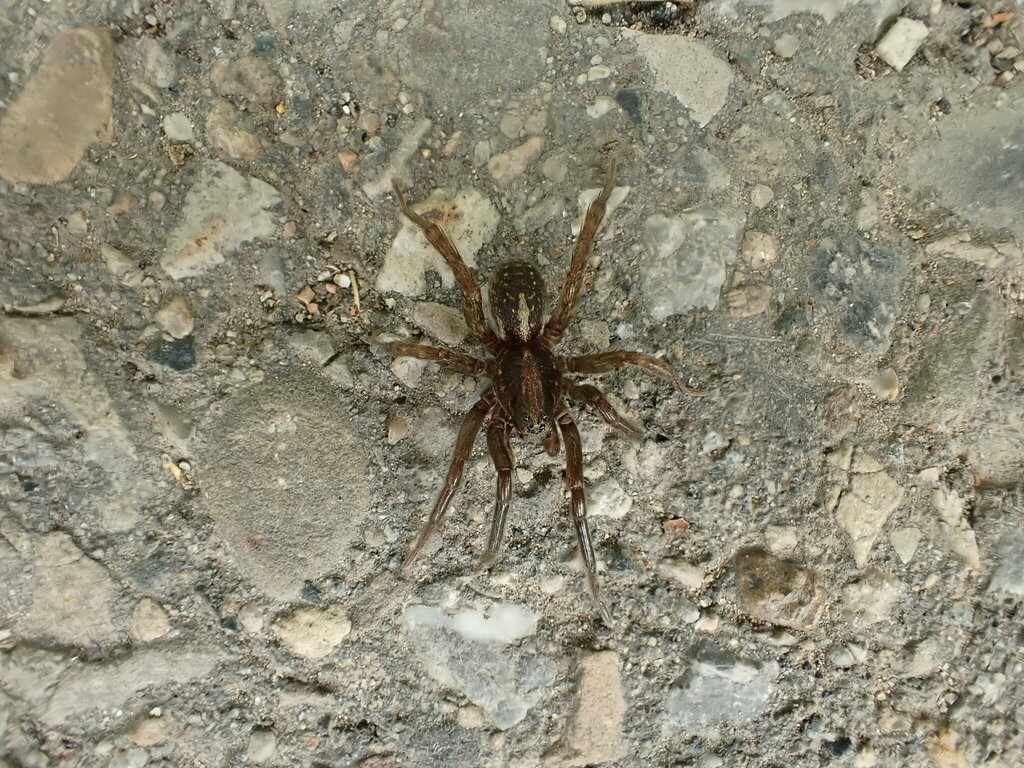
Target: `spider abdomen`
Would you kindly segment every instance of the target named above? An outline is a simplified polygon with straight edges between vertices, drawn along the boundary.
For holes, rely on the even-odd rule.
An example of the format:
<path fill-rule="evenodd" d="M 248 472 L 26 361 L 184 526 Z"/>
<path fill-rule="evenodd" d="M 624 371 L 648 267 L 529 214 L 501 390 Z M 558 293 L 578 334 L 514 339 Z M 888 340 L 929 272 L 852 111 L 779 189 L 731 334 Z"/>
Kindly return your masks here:
<path fill-rule="evenodd" d="M 542 275 L 535 265 L 519 260 L 512 260 L 502 264 L 494 271 L 489 286 L 489 297 L 492 315 L 502 338 L 517 341 L 526 341 L 537 337 L 541 332 L 545 318 L 545 285 Z"/>

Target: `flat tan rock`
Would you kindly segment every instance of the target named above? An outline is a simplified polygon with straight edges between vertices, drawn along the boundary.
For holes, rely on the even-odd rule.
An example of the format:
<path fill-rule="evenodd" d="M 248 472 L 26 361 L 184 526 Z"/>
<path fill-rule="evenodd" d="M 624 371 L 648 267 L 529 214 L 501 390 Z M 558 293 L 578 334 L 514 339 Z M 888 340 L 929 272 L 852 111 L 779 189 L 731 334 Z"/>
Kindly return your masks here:
<path fill-rule="evenodd" d="M 112 129 L 112 93 L 113 47 L 109 31 L 98 26 L 63 31 L 56 35 L 44 53 L 41 64 L 0 122 L 0 176 L 13 183 L 53 184 L 65 180 L 92 143 L 110 141 Z"/>

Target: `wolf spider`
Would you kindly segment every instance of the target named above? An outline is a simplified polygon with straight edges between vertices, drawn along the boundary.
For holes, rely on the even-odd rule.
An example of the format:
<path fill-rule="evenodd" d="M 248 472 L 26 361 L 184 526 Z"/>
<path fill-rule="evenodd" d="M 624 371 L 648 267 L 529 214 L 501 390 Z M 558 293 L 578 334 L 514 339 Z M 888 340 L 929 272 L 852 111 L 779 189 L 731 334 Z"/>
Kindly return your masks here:
<path fill-rule="evenodd" d="M 513 458 L 509 440 L 513 430 L 520 436 L 545 434 L 542 444 L 550 455 L 557 455 L 564 441 L 571 513 L 591 593 L 606 623 L 611 623 L 610 612 L 598 588 L 596 558 L 587 519 L 580 434 L 567 406 L 567 399 L 592 407 L 609 425 L 634 438 L 643 433 L 620 414 L 595 386 L 571 382 L 566 374 L 603 374 L 629 363 L 689 391 L 667 363 L 643 353 L 619 350 L 572 357 L 558 356 L 553 349 L 576 312 L 593 239 L 603 219 L 614 182 L 615 166 L 612 162 L 603 189 L 587 211 L 557 304 L 545 323 L 544 279 L 536 266 L 521 260 L 506 261 L 496 269 L 489 284 L 489 299 L 495 330 L 486 321 L 480 289 L 452 241 L 437 224 L 410 208 L 396 183 L 393 188 L 402 213 L 419 227 L 453 272 L 463 297 L 463 311 L 470 333 L 490 354 L 486 359 L 449 349 L 396 341 L 383 345 L 393 355 L 432 361 L 453 371 L 489 378 L 492 382 L 461 423 L 447 477 L 430 516 L 403 564 L 409 566 L 441 523 L 462 481 L 464 467 L 483 422 L 488 421 L 487 444 L 497 475 L 496 500 L 486 549 L 478 567 L 483 569 L 497 560 L 510 507 Z"/>

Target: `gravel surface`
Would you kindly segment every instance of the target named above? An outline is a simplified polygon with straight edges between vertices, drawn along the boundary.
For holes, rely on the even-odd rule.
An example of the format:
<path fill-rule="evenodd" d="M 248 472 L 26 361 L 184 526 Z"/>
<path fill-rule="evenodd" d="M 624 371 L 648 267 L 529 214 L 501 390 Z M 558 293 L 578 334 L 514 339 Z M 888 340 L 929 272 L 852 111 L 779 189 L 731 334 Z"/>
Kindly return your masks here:
<path fill-rule="evenodd" d="M 678 2 L 353 0 L 8 0 L 0 11 L 0 767 L 185 766 L 689 766 L 1014 767 L 1024 765 L 1024 54 L 1022 0 L 697 0 Z M 567 356 L 629 348 L 670 361 L 695 395 L 631 368 L 600 377 L 601 390 L 645 430 L 632 440 L 578 408 L 596 549 L 613 624 L 603 622 L 588 595 L 564 495 L 564 462 L 531 439 L 514 440 L 513 507 L 501 562 L 476 572 L 494 500 L 494 473 L 481 440 L 444 528 L 409 570 L 401 566 L 446 473 L 458 425 L 485 383 L 380 349 L 390 339 L 445 345 L 475 354 L 452 275 L 396 206 L 393 178 L 413 207 L 448 230 L 481 283 L 504 259 L 532 259 L 556 291 L 584 214 L 614 159 L 619 172 L 589 268 L 583 304 L 560 348 Z"/>

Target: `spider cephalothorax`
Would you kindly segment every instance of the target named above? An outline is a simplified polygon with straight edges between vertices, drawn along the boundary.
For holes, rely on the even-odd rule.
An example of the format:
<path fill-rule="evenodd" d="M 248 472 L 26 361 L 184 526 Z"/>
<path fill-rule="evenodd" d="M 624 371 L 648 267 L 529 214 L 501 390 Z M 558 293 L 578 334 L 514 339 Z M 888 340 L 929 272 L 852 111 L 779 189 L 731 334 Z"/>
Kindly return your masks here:
<path fill-rule="evenodd" d="M 417 225 L 452 270 L 463 295 L 463 311 L 470 332 L 491 354 L 486 360 L 457 351 L 396 341 L 384 345 L 391 354 L 429 360 L 456 371 L 490 378 L 491 384 L 463 421 L 456 440 L 453 459 L 444 484 L 428 520 L 405 561 L 411 563 L 440 524 L 462 480 L 464 467 L 481 426 L 487 421 L 487 444 L 497 475 L 496 501 L 489 538 L 481 563 L 484 567 L 498 558 L 510 504 L 513 461 L 509 438 L 514 430 L 519 435 L 545 433 L 544 445 L 549 454 L 556 455 L 564 442 L 571 515 L 587 572 L 589 588 L 607 623 L 611 616 L 598 588 L 596 560 L 587 520 L 580 435 L 567 406 L 568 399 L 593 407 L 606 422 L 628 435 L 638 436 L 640 431 L 620 414 L 594 385 L 573 383 L 565 374 L 601 374 L 630 363 L 684 388 L 671 367 L 663 361 L 638 352 L 620 350 L 574 357 L 559 357 L 553 349 L 575 313 L 591 246 L 613 187 L 614 163 L 602 190 L 587 211 L 560 295 L 549 319 L 545 323 L 544 281 L 537 267 L 518 259 L 497 267 L 489 285 L 489 300 L 496 333 L 485 319 L 480 289 L 455 247 L 438 225 L 409 208 L 396 184 L 394 188 L 402 212 Z"/>

